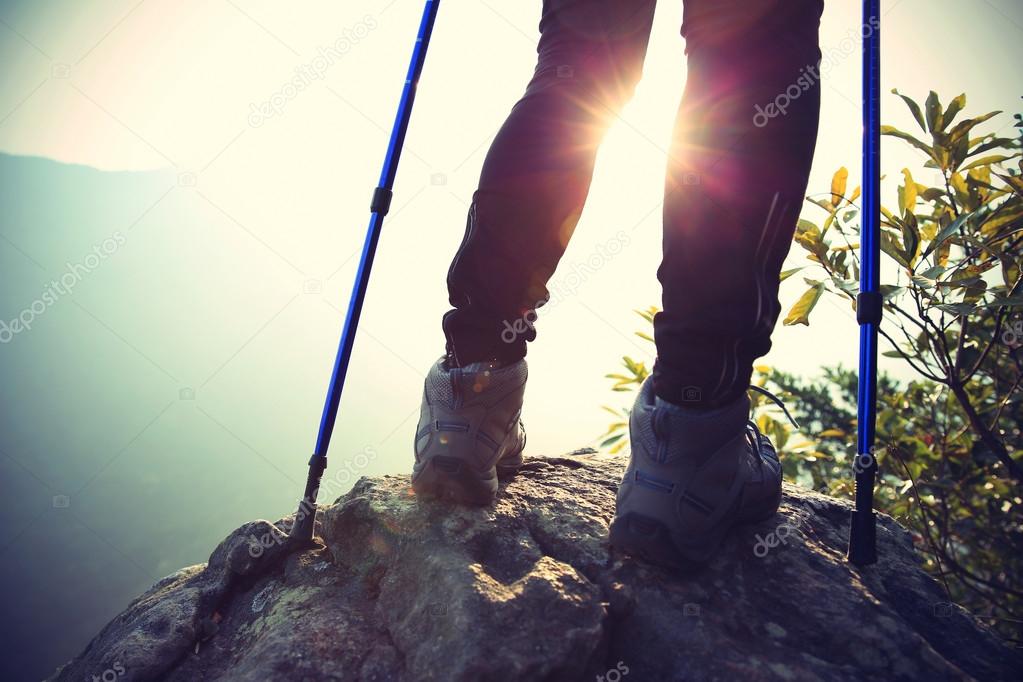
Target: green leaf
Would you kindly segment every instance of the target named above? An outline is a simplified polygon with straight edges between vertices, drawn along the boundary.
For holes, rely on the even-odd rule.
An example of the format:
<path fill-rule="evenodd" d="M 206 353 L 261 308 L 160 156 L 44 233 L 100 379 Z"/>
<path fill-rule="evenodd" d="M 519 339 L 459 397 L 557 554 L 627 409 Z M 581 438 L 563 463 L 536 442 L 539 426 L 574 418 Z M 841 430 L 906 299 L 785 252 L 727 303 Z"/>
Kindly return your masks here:
<path fill-rule="evenodd" d="M 1015 140 L 1011 138 L 1001 138 L 995 137 L 980 145 L 971 149 L 966 158 L 994 149 L 1011 149 Z"/>
<path fill-rule="evenodd" d="M 925 102 L 926 119 L 929 130 L 933 133 L 943 131 L 942 120 L 942 108 L 937 93 L 931 90 Z"/>
<path fill-rule="evenodd" d="M 902 98 L 917 122 L 923 131 L 927 133 L 927 128 L 919 105 L 912 99 L 898 92 L 898 90 L 893 88 L 891 92 Z"/>
<path fill-rule="evenodd" d="M 934 149 L 918 139 L 911 135 L 888 125 L 882 125 L 879 132 L 883 135 L 892 136 L 903 140 L 909 143 L 915 147 L 925 152 L 936 164 L 940 161 Z"/>
<path fill-rule="evenodd" d="M 921 258 L 925 258 L 929 255 L 945 241 L 957 232 L 960 227 L 970 216 L 970 214 L 963 214 L 958 218 L 940 231 L 934 239 L 921 254 Z"/>
<path fill-rule="evenodd" d="M 910 278 L 913 284 L 922 289 L 929 289 L 933 288 L 935 284 L 934 280 L 929 279 L 920 275 L 912 275 Z"/>
<path fill-rule="evenodd" d="M 1022 264 L 1011 257 L 1003 254 L 1000 258 L 1003 281 L 1006 287 L 1009 288 L 1016 282 L 1020 275 L 1020 269 Z"/>
<path fill-rule="evenodd" d="M 880 285 L 878 290 L 881 294 L 884 301 L 890 300 L 900 295 L 905 291 L 905 287 L 893 285 Z"/>
<path fill-rule="evenodd" d="M 1009 297 L 996 298 L 985 304 L 984 307 L 994 308 L 1001 307 L 1023 307 L 1023 294 L 1019 294 Z"/>
<path fill-rule="evenodd" d="M 912 212 L 907 212 L 902 225 L 902 233 L 904 249 L 907 262 L 912 267 L 915 263 L 920 240 L 920 234 L 915 216 Z"/>
<path fill-rule="evenodd" d="M 968 142 L 965 137 L 958 139 L 951 145 L 949 163 L 946 165 L 953 170 L 958 169 L 965 160 L 969 149 Z"/>
<path fill-rule="evenodd" d="M 831 280 L 834 285 L 840 290 L 848 294 L 854 298 L 859 290 L 859 283 L 851 280 L 843 280 L 832 276 Z"/>
<path fill-rule="evenodd" d="M 599 447 L 606 447 L 612 445 L 622 439 L 625 435 L 624 433 L 613 436 L 606 439 L 600 443 Z"/>
<path fill-rule="evenodd" d="M 1012 187 L 1015 192 L 1021 196 L 1023 196 L 1023 178 L 1019 175 L 1011 176 L 1013 175 L 1004 175 L 1000 173 L 996 173 L 997 177 L 998 177 Z"/>
<path fill-rule="evenodd" d="M 987 282 L 978 278 L 977 281 L 973 282 L 965 289 L 962 303 L 978 303 L 986 291 L 987 287 Z"/>
<path fill-rule="evenodd" d="M 959 303 L 955 304 L 943 304 L 935 306 L 939 309 L 957 316 L 964 316 L 972 314 L 976 310 L 977 306 L 969 303 Z"/>
<path fill-rule="evenodd" d="M 783 325 L 790 326 L 798 324 L 809 325 L 808 317 L 820 298 L 825 288 L 823 282 L 808 289 L 792 307 L 783 321 Z"/>
<path fill-rule="evenodd" d="M 909 268 L 910 264 L 908 259 L 901 247 L 892 235 L 887 231 L 883 231 L 879 234 L 881 238 L 880 245 L 881 250 L 892 258 L 902 266 Z"/>

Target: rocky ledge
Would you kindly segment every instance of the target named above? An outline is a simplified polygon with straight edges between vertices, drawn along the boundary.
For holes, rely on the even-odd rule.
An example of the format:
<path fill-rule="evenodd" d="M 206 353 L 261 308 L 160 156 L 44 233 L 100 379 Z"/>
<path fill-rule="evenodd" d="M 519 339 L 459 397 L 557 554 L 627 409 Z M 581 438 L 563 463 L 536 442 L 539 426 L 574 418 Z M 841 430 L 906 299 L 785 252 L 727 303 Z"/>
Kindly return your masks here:
<path fill-rule="evenodd" d="M 317 512 L 317 533 L 326 547 L 289 554 L 283 541 L 292 520 L 249 522 L 218 545 L 207 564 L 185 568 L 157 583 L 105 627 L 80 655 L 58 671 L 52 679 L 183 680 L 432 680 L 455 681 L 526 680 L 630 682 L 676 680 L 1015 680 L 1023 668 L 1023 652 L 1007 647 L 959 607 L 946 603 L 938 585 L 922 571 L 908 532 L 889 517 L 878 518 L 879 563 L 860 570 L 844 561 L 850 504 L 788 485 L 780 513 L 771 521 L 735 531 L 712 562 L 698 574 L 678 575 L 611 552 L 605 541 L 623 461 L 591 454 L 529 460 L 491 508 L 454 508 L 415 498 L 404 475 L 361 479 L 350 492 Z"/>

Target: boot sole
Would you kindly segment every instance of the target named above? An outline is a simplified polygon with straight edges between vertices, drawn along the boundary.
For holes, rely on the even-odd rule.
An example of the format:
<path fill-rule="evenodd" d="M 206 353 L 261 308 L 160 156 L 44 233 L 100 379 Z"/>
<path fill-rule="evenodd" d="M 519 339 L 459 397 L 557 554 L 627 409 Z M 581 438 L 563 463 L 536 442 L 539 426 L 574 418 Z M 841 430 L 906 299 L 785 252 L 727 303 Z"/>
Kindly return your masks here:
<path fill-rule="evenodd" d="M 719 532 L 709 537 L 707 542 L 701 545 L 686 547 L 680 547 L 674 540 L 671 533 L 665 524 L 653 518 L 634 512 L 628 512 L 614 518 L 609 530 L 609 544 L 617 550 L 656 565 L 684 572 L 690 572 L 698 569 L 707 563 L 733 528 L 737 526 L 764 522 L 775 515 L 781 500 L 781 489 L 758 511 L 751 510 L 746 514 L 724 525 Z"/>
<path fill-rule="evenodd" d="M 493 503 L 497 495 L 499 482 L 514 476 L 521 465 L 521 460 L 508 464 L 499 464 L 485 474 L 475 471 L 459 458 L 438 455 L 429 459 L 413 477 L 412 486 L 417 495 L 425 498 L 472 506 L 487 506 Z"/>
<path fill-rule="evenodd" d="M 661 521 L 633 512 L 629 512 L 615 518 L 610 526 L 609 543 L 612 547 L 625 554 L 639 558 L 649 563 L 678 571 L 689 572 L 697 569 L 707 561 L 717 548 L 723 536 L 719 536 L 710 544 L 698 548 L 682 549 L 674 541 L 667 527 Z"/>

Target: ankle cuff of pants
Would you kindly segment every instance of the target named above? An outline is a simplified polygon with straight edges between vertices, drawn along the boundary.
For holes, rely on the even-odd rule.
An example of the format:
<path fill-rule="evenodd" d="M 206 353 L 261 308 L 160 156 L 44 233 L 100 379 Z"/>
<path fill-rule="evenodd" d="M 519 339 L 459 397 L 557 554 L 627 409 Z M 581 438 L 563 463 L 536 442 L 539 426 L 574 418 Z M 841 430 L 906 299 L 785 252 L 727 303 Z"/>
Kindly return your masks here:
<path fill-rule="evenodd" d="M 449 341 L 446 347 L 447 354 L 454 359 L 457 365 L 462 367 L 475 362 L 487 362 L 495 359 L 505 366 L 516 363 L 526 356 L 525 343 L 521 343 L 521 349 L 508 346 L 497 348 L 483 344 L 462 343 L 454 344 Z"/>
<path fill-rule="evenodd" d="M 667 366 L 658 357 L 652 373 L 653 387 L 655 395 L 663 400 L 683 407 L 704 410 L 716 408 L 731 404 L 746 392 L 752 373 L 752 365 L 745 369 L 736 373 L 734 381 L 727 385 L 714 385 L 706 379 L 712 372 L 702 372 L 698 373 L 681 371 Z"/>
<path fill-rule="evenodd" d="M 459 365 L 496 359 L 506 364 L 511 364 L 525 357 L 527 341 L 533 340 L 536 334 L 532 326 L 524 323 L 521 330 L 503 321 L 483 320 L 472 314 L 470 310 L 456 308 L 445 314 L 442 321 L 442 326 L 446 339 L 446 348 L 448 355 L 454 358 Z"/>

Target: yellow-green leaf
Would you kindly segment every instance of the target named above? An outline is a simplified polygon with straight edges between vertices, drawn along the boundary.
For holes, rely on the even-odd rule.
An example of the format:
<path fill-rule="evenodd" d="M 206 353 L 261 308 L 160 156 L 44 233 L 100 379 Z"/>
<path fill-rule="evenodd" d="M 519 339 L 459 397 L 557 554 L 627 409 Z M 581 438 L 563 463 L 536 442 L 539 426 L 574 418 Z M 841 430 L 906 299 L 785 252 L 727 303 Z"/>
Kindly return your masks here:
<path fill-rule="evenodd" d="M 783 325 L 790 326 L 798 324 L 809 325 L 808 317 L 820 298 L 825 288 L 823 282 L 809 288 L 792 307 L 783 321 Z"/>
<path fill-rule="evenodd" d="M 980 229 L 982 234 L 986 237 L 992 237 L 1004 226 L 1019 221 L 1023 222 L 1023 209 L 1018 209 L 1005 212 L 1000 215 L 996 215 L 982 224 Z"/>
<path fill-rule="evenodd" d="M 964 197 L 969 195 L 969 190 L 962 175 L 958 173 L 953 173 L 949 179 L 949 183 L 956 192 Z"/>
<path fill-rule="evenodd" d="M 966 105 L 966 96 L 964 92 L 951 101 L 945 110 L 942 116 L 942 126 L 946 127 L 953 121 L 955 117 Z"/>
<path fill-rule="evenodd" d="M 788 270 L 782 271 L 780 274 L 779 282 L 784 281 L 790 277 L 794 274 L 805 268 L 801 267 L 797 267 Z"/>
<path fill-rule="evenodd" d="M 938 223 L 932 220 L 922 224 L 919 226 L 921 238 L 925 241 L 929 241 L 933 240 L 937 232 L 938 227 Z"/>
<path fill-rule="evenodd" d="M 847 184 L 848 174 L 848 169 L 843 166 L 838 169 L 833 176 L 831 186 L 831 206 L 838 206 L 844 196 Z"/>
<path fill-rule="evenodd" d="M 903 214 L 912 212 L 916 202 L 917 196 L 917 192 L 916 185 L 908 168 L 904 168 L 902 171 L 905 181 L 904 185 L 898 188 L 899 200 L 900 208 Z"/>
<path fill-rule="evenodd" d="M 948 142 L 953 143 L 961 137 L 966 136 L 975 127 L 980 124 L 1001 113 L 1001 110 L 996 110 L 975 118 L 970 119 L 966 119 L 957 124 L 949 133 Z"/>
<path fill-rule="evenodd" d="M 1008 156 L 1004 155 L 990 155 L 972 161 L 968 164 L 959 169 L 962 171 L 966 171 L 981 166 L 986 166 L 992 164 L 998 164 L 1016 157 L 1017 155 Z"/>

